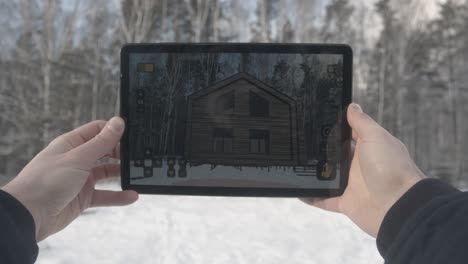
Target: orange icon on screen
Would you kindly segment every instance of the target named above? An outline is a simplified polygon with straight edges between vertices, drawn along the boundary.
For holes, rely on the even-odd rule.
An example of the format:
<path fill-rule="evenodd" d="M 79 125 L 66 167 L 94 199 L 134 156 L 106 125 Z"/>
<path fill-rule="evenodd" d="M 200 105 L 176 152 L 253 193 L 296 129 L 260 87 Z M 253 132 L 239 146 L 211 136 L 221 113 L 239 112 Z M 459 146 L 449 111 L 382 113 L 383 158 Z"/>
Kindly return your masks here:
<path fill-rule="evenodd" d="M 154 64 L 150 63 L 139 63 L 137 66 L 137 68 L 138 72 L 149 73 L 155 72 L 154 71 Z"/>
<path fill-rule="evenodd" d="M 324 178 L 330 178 L 332 175 L 332 166 L 327 163 L 325 163 L 322 169 L 321 176 Z"/>

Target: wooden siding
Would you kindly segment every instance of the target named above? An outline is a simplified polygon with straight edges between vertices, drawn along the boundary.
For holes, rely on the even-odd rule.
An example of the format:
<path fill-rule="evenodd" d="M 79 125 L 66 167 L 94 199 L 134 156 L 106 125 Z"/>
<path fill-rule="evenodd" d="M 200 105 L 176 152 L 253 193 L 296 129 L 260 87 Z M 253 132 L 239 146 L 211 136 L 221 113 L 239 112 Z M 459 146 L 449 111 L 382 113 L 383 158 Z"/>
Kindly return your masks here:
<path fill-rule="evenodd" d="M 188 138 L 190 146 L 189 160 L 218 164 L 223 163 L 232 163 L 236 160 L 240 166 L 242 161 L 255 160 L 262 162 L 280 165 L 282 160 L 287 165 L 291 165 L 298 161 L 298 150 L 297 127 L 296 108 L 295 104 L 277 97 L 267 90 L 258 87 L 245 79 L 239 79 L 220 89 L 194 99 L 191 103 L 191 110 L 190 134 Z M 250 139 L 249 135 L 249 129 L 264 129 L 270 131 L 270 154 L 252 154 L 249 150 Z M 233 153 L 213 153 L 213 128 L 233 128 Z M 270 106 L 269 117 L 251 117 L 249 111 L 249 94 L 250 90 L 268 100 Z M 235 90 L 235 103 L 234 112 L 230 114 L 217 113 L 214 108 L 216 99 L 220 96 Z"/>

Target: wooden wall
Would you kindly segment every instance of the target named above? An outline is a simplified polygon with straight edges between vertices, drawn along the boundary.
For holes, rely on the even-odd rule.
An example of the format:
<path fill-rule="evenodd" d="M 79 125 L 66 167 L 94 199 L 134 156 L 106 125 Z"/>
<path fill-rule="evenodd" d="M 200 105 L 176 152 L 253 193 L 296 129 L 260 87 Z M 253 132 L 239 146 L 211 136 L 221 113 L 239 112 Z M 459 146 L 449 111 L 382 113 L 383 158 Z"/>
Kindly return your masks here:
<path fill-rule="evenodd" d="M 263 166 L 267 162 L 278 165 L 292 165 L 297 159 L 297 152 L 296 114 L 295 105 L 281 99 L 266 90 L 261 89 L 244 79 L 240 79 L 222 88 L 192 100 L 190 137 L 190 147 L 189 160 L 195 160 L 204 161 L 203 163 L 240 163 L 247 162 L 249 160 L 259 162 L 258 166 Z M 266 155 L 249 153 L 249 129 L 265 129 L 270 131 L 270 153 Z M 233 153 L 213 153 L 213 128 L 233 128 Z M 270 102 L 270 117 L 251 117 L 249 113 L 249 94 L 250 90 L 266 99 Z M 235 108 L 233 114 L 228 114 L 216 113 L 215 108 L 215 100 L 220 96 L 233 90 L 235 90 Z"/>

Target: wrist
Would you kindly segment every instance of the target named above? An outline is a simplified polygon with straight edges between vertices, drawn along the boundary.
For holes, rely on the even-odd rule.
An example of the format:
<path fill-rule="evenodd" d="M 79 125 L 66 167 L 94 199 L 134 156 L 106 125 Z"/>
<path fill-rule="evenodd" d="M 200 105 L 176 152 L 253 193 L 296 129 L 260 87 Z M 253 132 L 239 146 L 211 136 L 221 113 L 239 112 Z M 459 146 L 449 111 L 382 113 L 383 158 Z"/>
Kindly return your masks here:
<path fill-rule="evenodd" d="M 419 181 L 408 189 L 391 207 L 385 215 L 381 224 L 377 237 L 377 247 L 381 255 L 385 257 L 386 253 L 408 220 L 415 215 L 417 211 L 421 209 L 433 199 L 438 196 L 459 192 L 460 191 L 448 184 L 436 179 L 431 179 L 427 178 Z"/>
<path fill-rule="evenodd" d="M 411 175 L 407 177 L 403 177 L 404 181 L 397 185 L 400 187 L 396 189 L 397 190 L 393 192 L 393 195 L 383 207 L 382 220 L 382 222 L 385 216 L 388 212 L 398 201 L 403 196 L 415 185 L 425 177 Z M 379 230 L 380 228 L 381 224 L 380 226 L 379 224 Z"/>
<path fill-rule="evenodd" d="M 39 212 L 36 207 L 32 205 L 32 199 L 28 199 L 23 193 L 23 192 L 18 190 L 15 185 L 14 182 L 10 182 L 5 186 L 1 188 L 0 189 L 1 190 L 7 193 L 17 200 L 29 213 L 31 216 L 33 221 L 35 233 L 35 234 L 36 241 L 40 230 L 41 218 Z"/>

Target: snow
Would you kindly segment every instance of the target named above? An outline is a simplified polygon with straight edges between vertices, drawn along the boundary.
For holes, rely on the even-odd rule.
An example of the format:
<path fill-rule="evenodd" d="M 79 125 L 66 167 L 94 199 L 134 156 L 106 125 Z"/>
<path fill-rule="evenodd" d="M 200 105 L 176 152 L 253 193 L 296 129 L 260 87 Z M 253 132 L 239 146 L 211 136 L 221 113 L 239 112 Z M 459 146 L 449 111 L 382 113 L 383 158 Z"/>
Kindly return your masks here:
<path fill-rule="evenodd" d="M 315 167 L 313 172 L 313 176 L 297 176 L 292 167 L 287 166 L 266 168 L 267 167 L 250 167 L 244 166 L 240 169 L 229 166 L 217 166 L 212 169 L 211 165 L 187 166 L 187 177 L 182 178 L 178 177 L 167 177 L 166 174 L 168 167 L 167 162 L 163 160 L 163 166 L 160 168 L 153 168 L 152 177 L 144 178 L 143 167 L 130 166 L 130 175 L 134 177 L 142 177 L 138 179 L 132 179 L 130 183 L 141 185 L 187 185 L 210 186 L 231 186 L 242 187 L 257 186 L 262 187 L 305 188 L 316 188 L 331 189 L 339 187 L 340 171 L 339 166 L 336 170 L 337 177 L 333 180 L 319 180 L 315 175 Z M 173 167 L 177 171 L 181 168 L 177 165 Z M 228 181 L 232 181 L 231 185 Z"/>
<path fill-rule="evenodd" d="M 135 204 L 121 208 L 100 208 L 88 210 L 63 231 L 52 236 L 40 243 L 40 251 L 37 264 L 79 263 L 98 263 L 102 264 L 135 263 L 143 264 L 148 263 L 189 263 L 193 264 L 220 263 L 286 263 L 290 264 L 299 263 L 321 264 L 336 263 L 384 263 L 376 249 L 375 240 L 363 232 L 343 215 L 327 212 L 307 205 L 296 199 L 274 198 L 248 198 L 140 195 L 140 200 Z M 117 183 L 105 183 L 102 187 L 109 189 L 118 189 Z"/>

